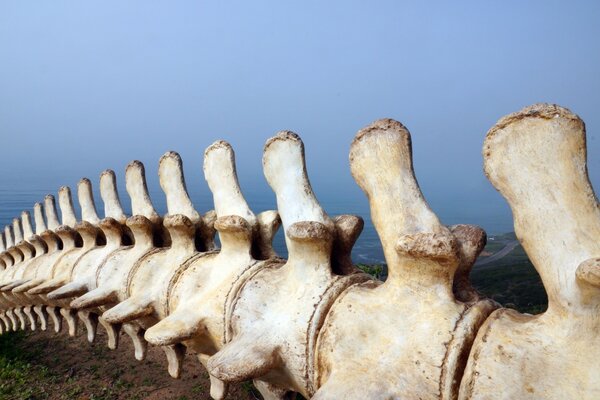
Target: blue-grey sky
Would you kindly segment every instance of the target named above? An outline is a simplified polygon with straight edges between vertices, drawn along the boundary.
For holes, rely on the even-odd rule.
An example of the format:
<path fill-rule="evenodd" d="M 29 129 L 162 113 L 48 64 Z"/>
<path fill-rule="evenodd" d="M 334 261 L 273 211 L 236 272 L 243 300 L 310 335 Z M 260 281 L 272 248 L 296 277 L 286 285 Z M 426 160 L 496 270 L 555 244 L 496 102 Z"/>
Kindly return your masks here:
<path fill-rule="evenodd" d="M 161 154 L 170 149 L 182 154 L 189 188 L 197 205 L 208 204 L 210 196 L 201 172 L 203 149 L 215 140 L 224 138 L 235 147 L 242 188 L 252 202 L 263 193 L 274 199 L 262 176 L 261 159 L 264 140 L 285 128 L 299 133 L 305 142 L 309 174 L 318 197 L 327 207 L 354 212 L 367 202 L 349 174 L 348 149 L 355 132 L 379 117 L 391 117 L 404 123 L 412 132 L 416 172 L 423 191 L 434 209 L 446 222 L 479 222 L 493 231 L 493 222 L 510 219 L 507 206 L 483 176 L 481 150 L 484 134 L 500 117 L 535 102 L 553 102 L 569 107 L 587 122 L 591 181 L 600 183 L 600 144 L 595 135 L 600 129 L 600 3 L 596 1 L 462 1 L 458 2 L 342 1 L 125 1 L 4 1 L 0 5 L 0 204 L 10 208 L 20 199 L 19 193 L 55 192 L 59 185 L 73 185 L 84 175 L 95 181 L 103 168 L 114 168 L 122 182 L 124 166 L 133 158 L 145 162 L 151 186 L 156 189 L 156 165 Z"/>

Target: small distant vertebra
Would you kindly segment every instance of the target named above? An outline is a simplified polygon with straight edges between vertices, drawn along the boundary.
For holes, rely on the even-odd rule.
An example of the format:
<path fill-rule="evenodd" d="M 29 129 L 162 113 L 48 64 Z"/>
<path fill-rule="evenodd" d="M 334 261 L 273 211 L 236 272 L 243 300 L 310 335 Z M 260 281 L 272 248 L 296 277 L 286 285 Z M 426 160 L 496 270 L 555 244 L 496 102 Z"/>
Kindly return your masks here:
<path fill-rule="evenodd" d="M 89 341 L 94 341 L 98 322 L 108 332 L 108 347 L 117 348 L 121 329 L 134 341 L 136 359 L 144 360 L 148 342 L 165 350 L 170 375 L 179 377 L 184 353 L 190 348 L 209 372 L 212 398 L 225 399 L 229 382 L 252 380 L 265 399 L 292 399 L 296 393 L 312 399 L 600 399 L 600 209 L 587 175 L 584 123 L 567 109 L 542 103 L 505 116 L 489 131 L 484 144 L 484 173 L 512 206 L 516 233 L 544 282 L 549 301 L 548 311 L 535 317 L 504 308 L 479 294 L 470 284 L 469 273 L 487 238 L 480 227 L 467 225 L 443 226 L 428 206 L 414 177 L 410 133 L 399 121 L 378 120 L 358 133 L 350 149 L 351 174 L 369 198 L 373 222 L 381 240 L 389 274 L 383 283 L 354 267 L 349 254 L 364 225 L 360 216 L 328 216 L 316 200 L 306 173 L 303 143 L 295 133 L 281 132 L 266 142 L 263 159 L 264 175 L 275 193 L 278 211 L 252 213 L 239 188 L 232 146 L 219 140 L 205 151 L 204 172 L 213 196 L 215 210 L 199 214 L 187 194 L 180 155 L 168 151 L 159 162 L 160 185 L 166 195 L 168 212 L 162 217 L 155 211 L 146 188 L 144 166 L 136 160 L 127 166 L 125 177 L 133 215 L 127 218 L 121 206 L 114 172 L 107 170 L 100 175 L 100 191 L 104 206 L 104 220 L 97 215 L 90 180 L 83 178 L 77 187 L 82 219 L 76 219 L 69 187 L 58 191 L 62 225 L 58 219 L 53 195 L 34 205 L 35 234 L 27 211 L 0 235 L 0 331 L 46 328 L 50 318 L 57 333 L 65 319 L 70 335 L 76 335 L 79 319 L 84 323 Z M 270 243 L 282 223 L 289 255 L 287 260 L 277 257 Z M 213 236 L 218 232 L 221 248 L 217 249 Z"/>

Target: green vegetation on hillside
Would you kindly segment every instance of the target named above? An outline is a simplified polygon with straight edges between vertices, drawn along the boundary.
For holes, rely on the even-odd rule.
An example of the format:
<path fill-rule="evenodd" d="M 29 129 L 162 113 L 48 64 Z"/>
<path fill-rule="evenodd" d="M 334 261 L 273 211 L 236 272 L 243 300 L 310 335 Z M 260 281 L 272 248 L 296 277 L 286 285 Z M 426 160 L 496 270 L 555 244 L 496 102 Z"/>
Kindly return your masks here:
<path fill-rule="evenodd" d="M 513 308 L 521 312 L 537 314 L 547 310 L 547 297 L 539 275 L 529 260 L 523 248 L 519 245 L 508 255 L 492 263 L 479 268 L 475 266 L 471 274 L 472 283 L 480 292 L 497 301 L 505 307 Z"/>

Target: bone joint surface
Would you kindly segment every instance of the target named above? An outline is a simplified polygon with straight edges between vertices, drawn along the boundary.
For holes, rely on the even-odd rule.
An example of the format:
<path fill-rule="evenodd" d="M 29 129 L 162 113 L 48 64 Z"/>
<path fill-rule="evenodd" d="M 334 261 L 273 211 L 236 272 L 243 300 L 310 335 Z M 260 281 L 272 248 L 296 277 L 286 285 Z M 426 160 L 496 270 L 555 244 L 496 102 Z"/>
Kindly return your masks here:
<path fill-rule="evenodd" d="M 59 217 L 55 197 L 50 194 L 0 232 L 0 333 L 28 328 L 61 331 L 64 323 L 70 336 L 76 335 L 81 322 L 91 343 L 99 325 L 106 330 L 110 349 L 117 349 L 121 330 L 133 341 L 136 360 L 144 360 L 148 344 L 164 349 L 169 374 L 178 379 L 186 352 L 193 352 L 209 374 L 213 399 L 226 399 L 229 383 L 252 380 L 266 400 L 293 399 L 296 395 L 319 400 L 350 399 L 599 399 L 600 390 L 600 209 L 587 175 L 585 129 L 583 121 L 569 110 L 555 105 L 537 104 L 502 118 L 487 134 L 483 150 L 485 174 L 512 208 L 516 234 L 542 279 L 549 301 L 547 312 L 534 316 L 507 309 L 474 290 L 468 276 L 487 239 L 484 230 L 474 225 L 444 226 L 426 202 L 414 175 L 410 132 L 400 122 L 381 119 L 359 131 L 350 148 L 350 166 L 353 177 L 369 199 L 372 220 L 383 247 L 388 273 L 385 283 L 371 277 L 352 265 L 351 250 L 363 227 L 362 217 L 350 215 L 329 216 L 320 204 L 309 182 L 302 139 L 294 133 L 284 130 L 265 142 L 262 169 L 276 199 L 277 209 L 254 213 L 245 200 L 237 178 L 234 151 L 226 141 L 217 141 L 205 150 L 203 171 L 214 201 L 214 210 L 196 211 L 187 191 L 181 156 L 169 151 L 159 161 L 158 176 L 167 201 L 167 214 L 157 214 L 148 192 L 143 163 L 134 160 L 126 168 L 125 181 L 133 215 L 124 213 L 113 170 L 105 170 L 98 180 L 105 218 L 98 215 L 90 179 L 83 178 L 76 189 L 82 215 L 77 219 L 69 187 L 58 190 Z M 271 242 L 281 226 L 289 255 L 287 261 L 277 256 Z"/>

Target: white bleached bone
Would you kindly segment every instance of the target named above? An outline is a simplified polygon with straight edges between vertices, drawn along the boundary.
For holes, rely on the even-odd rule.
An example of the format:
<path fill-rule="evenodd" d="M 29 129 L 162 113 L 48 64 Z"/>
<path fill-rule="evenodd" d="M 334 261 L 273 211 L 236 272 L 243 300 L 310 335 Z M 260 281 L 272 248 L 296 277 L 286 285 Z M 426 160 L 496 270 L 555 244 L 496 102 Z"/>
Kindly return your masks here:
<path fill-rule="evenodd" d="M 48 194 L 44 201 L 44 206 L 40 203 L 36 203 L 34 207 L 34 214 L 35 218 L 37 239 L 43 242 L 44 246 L 43 251 L 38 252 L 36 247 L 36 256 L 29 265 L 27 269 L 24 273 L 27 277 L 24 283 L 17 286 L 12 289 L 12 296 L 20 300 L 34 311 L 39 317 L 42 330 L 46 329 L 47 321 L 46 317 L 49 313 L 55 323 L 55 330 L 60 331 L 60 322 L 56 318 L 57 313 L 52 310 L 46 311 L 43 298 L 26 293 L 30 289 L 36 287 L 45 281 L 52 266 L 61 254 L 62 250 L 61 248 L 62 242 L 52 229 L 58 228 L 58 221 L 55 206 L 54 197 Z M 47 226 L 42 215 L 43 211 L 46 214 Z"/>
<path fill-rule="evenodd" d="M 182 264 L 170 280 L 164 283 L 160 298 L 164 319 L 146 331 L 145 338 L 154 345 L 170 346 L 182 343 L 196 352 L 201 363 L 205 365 L 209 357 L 222 348 L 226 341 L 225 332 L 227 328 L 223 313 L 233 300 L 231 294 L 246 278 L 265 265 L 266 261 L 258 261 L 273 257 L 271 241 L 278 225 L 278 215 L 273 212 L 262 213 L 258 219 L 248 206 L 241 192 L 237 178 L 233 150 L 229 144 L 218 140 L 205 151 L 204 168 L 205 176 L 213 195 L 216 214 L 215 227 L 219 234 L 222 247 L 219 252 L 201 253 Z M 228 385 L 211 375 L 211 396 L 219 400 L 225 396 Z"/>
<path fill-rule="evenodd" d="M 156 250 L 155 242 L 169 242 L 168 235 L 162 232 L 162 219 L 155 211 L 148 194 L 143 163 L 134 160 L 126 167 L 126 187 L 131 199 L 132 210 L 134 215 L 126 220 L 126 226 L 133 237 L 134 245 L 123 247 L 111 252 L 99 266 L 86 286 L 89 291 L 71 302 L 71 306 L 76 309 L 95 310 L 102 312 L 127 298 L 127 280 L 130 273 L 136 265 L 137 261 Z M 146 344 L 143 338 L 143 329 L 139 326 L 124 324 L 123 329 L 130 337 L 134 343 L 136 359 L 141 360 L 145 357 Z M 116 348 L 118 344 L 118 332 L 123 324 L 119 323 L 111 324 L 102 318 L 98 319 L 109 335 L 109 348 Z"/>
<path fill-rule="evenodd" d="M 31 298 L 25 294 L 13 292 L 14 288 L 18 287 L 31 281 L 34 277 L 40 264 L 45 261 L 48 247 L 42 237 L 33 234 L 29 211 L 24 211 L 21 215 L 21 221 L 25 238 L 32 249 L 29 255 L 29 261 L 25 261 L 14 270 L 11 283 L 2 287 L 2 292 L 11 292 L 6 294 L 11 300 L 16 307 L 22 308 L 23 313 L 28 317 L 31 329 L 35 330 L 37 326 L 37 320 L 33 313 Z M 36 214 L 39 214 L 40 206 L 39 204 L 35 206 Z M 41 321 L 42 328 L 45 328 L 46 322 Z"/>
<path fill-rule="evenodd" d="M 99 229 L 93 223 L 99 220 L 96 214 L 90 180 L 83 178 L 78 185 L 78 195 L 83 217 L 89 220 L 84 219 L 80 222 L 76 222 L 70 190 L 67 186 L 59 189 L 59 202 L 64 223 L 55 230 L 62 243 L 62 247 L 53 263 L 48 263 L 35 280 L 42 283 L 27 289 L 26 293 L 30 295 L 37 295 L 41 302 L 45 305 L 55 324 L 55 331 L 62 326 L 58 323 L 59 313 L 66 319 L 70 335 L 75 335 L 77 331 L 77 322 L 76 311 L 70 309 L 68 301 L 47 298 L 47 294 L 69 282 L 72 269 L 80 258 L 88 252 L 98 246 Z M 54 213 L 53 206 L 45 208 L 52 214 Z"/>
<path fill-rule="evenodd" d="M 195 210 L 186 191 L 181 160 L 175 152 L 165 153 L 159 164 L 160 184 L 167 198 L 168 212 L 164 218 L 157 214 L 148 195 L 142 163 L 132 161 L 126 169 L 126 183 L 134 216 L 126 218 L 120 203 L 113 171 L 104 171 L 99 180 L 106 218 L 98 219 L 89 180 L 83 179 L 77 188 L 83 219 L 77 223 L 67 187 L 58 191 L 64 225 L 59 226 L 52 197 L 34 206 L 35 235 L 27 211 L 4 231 L 0 245 L 0 332 L 47 325 L 48 316 L 59 331 L 64 318 L 71 335 L 76 333 L 78 320 L 82 320 L 92 341 L 98 322 L 107 330 L 109 348 L 117 348 L 121 328 L 133 341 L 137 360 L 145 358 L 147 341 L 164 349 L 170 375 L 180 377 L 186 351 L 192 352 L 209 371 L 212 398 L 225 399 L 228 383 L 252 379 L 266 400 L 292 399 L 295 392 L 312 399 L 596 399 L 600 393 L 597 343 L 600 272 L 598 203 L 587 178 L 583 122 L 559 106 L 537 105 L 502 119 L 489 133 L 484 150 L 486 174 L 512 206 L 516 233 L 542 277 L 549 299 L 548 311 L 536 317 L 498 308 L 473 288 L 468 276 L 487 239 L 483 229 L 469 225 L 443 226 L 422 196 L 413 172 L 410 134 L 398 121 L 380 120 L 359 132 L 350 148 L 351 174 L 369 198 L 373 222 L 380 237 L 387 263 L 388 277 L 383 283 L 357 271 L 350 253 L 364 224 L 360 217 L 345 215 L 330 218 L 319 204 L 308 181 L 301 138 L 290 132 L 283 132 L 266 142 L 263 163 L 265 175 L 276 196 L 278 211 L 254 214 L 242 195 L 237 178 L 233 149 L 225 141 L 216 142 L 205 151 L 204 170 L 217 210 L 202 216 Z M 290 259 L 278 259 L 270 243 L 281 221 Z M 216 251 L 212 235 L 217 230 L 222 248 Z"/>
<path fill-rule="evenodd" d="M 123 249 L 127 246 L 125 238 L 129 238 L 129 230 L 121 223 L 126 218 L 119 201 L 116 185 L 116 179 L 113 171 L 107 170 L 100 175 L 100 189 L 102 198 L 105 203 L 105 209 L 106 217 L 100 221 L 96 225 L 102 232 L 106 243 L 102 246 L 95 247 L 82 254 L 73 265 L 68 275 L 66 284 L 48 293 L 47 297 L 52 300 L 73 298 L 84 294 L 95 287 L 98 271 L 111 255 Z M 85 310 L 78 313 L 79 318 L 83 321 L 88 331 L 88 339 L 94 341 L 98 317 L 92 310 Z M 88 213 L 88 218 L 93 218 L 95 214 L 93 210 L 93 200 L 91 196 L 91 184 L 84 179 L 85 195 L 81 197 L 87 201 Z"/>
<path fill-rule="evenodd" d="M 165 317 L 162 296 L 162 284 L 169 281 L 169 277 L 179 269 L 181 265 L 198 256 L 197 244 L 202 250 L 213 250 L 214 244 L 211 213 L 203 217 L 194 209 L 186 189 L 181 158 L 177 153 L 168 152 L 159 161 L 159 175 L 161 187 L 166 194 L 168 213 L 162 222 L 170 237 L 170 246 L 149 251 L 136 260 L 129 272 L 120 293 L 119 303 L 102 314 L 103 320 L 110 324 L 123 324 L 135 321 L 144 330 L 152 326 L 160 319 Z M 169 362 L 169 371 L 173 377 L 179 377 L 180 372 L 177 361 L 180 353 L 178 345 L 165 345 L 164 349 Z M 101 285 L 98 290 L 105 290 Z"/>
<path fill-rule="evenodd" d="M 124 224 L 127 218 L 125 213 L 122 208 L 116 184 L 116 176 L 113 170 L 104 170 L 100 176 L 100 192 L 104 205 L 104 212 L 105 218 L 109 217 L 112 218 L 121 224 Z"/>

